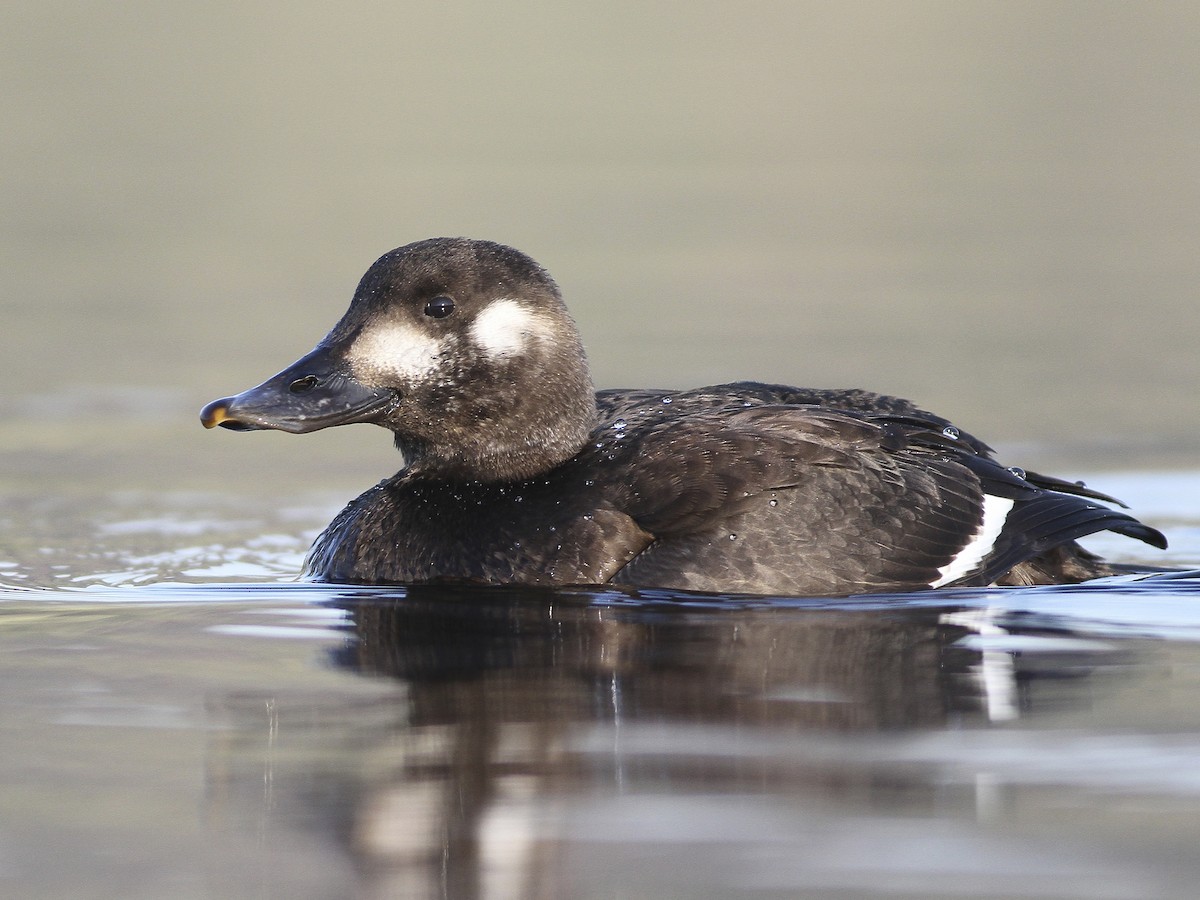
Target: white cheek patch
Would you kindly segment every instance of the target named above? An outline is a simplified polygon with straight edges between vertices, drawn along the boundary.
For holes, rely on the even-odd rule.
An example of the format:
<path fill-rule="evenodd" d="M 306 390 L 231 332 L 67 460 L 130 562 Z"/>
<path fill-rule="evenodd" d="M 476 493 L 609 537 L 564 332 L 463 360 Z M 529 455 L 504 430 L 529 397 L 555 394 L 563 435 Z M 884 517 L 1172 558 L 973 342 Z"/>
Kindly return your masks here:
<path fill-rule="evenodd" d="M 549 338 L 551 330 L 547 323 L 536 313 L 516 300 L 506 298 L 493 301 L 476 317 L 469 330 L 471 340 L 491 359 L 502 359 L 516 357 L 524 352 L 530 340 Z"/>
<path fill-rule="evenodd" d="M 368 381 L 380 378 L 393 382 L 414 381 L 429 377 L 441 367 L 445 351 L 445 342 L 410 325 L 397 323 L 369 327 L 356 338 L 348 351 L 347 358 L 355 375 Z"/>
<path fill-rule="evenodd" d="M 941 577 L 930 584 L 930 588 L 936 588 L 954 581 L 972 572 L 989 554 L 1001 534 L 1008 515 L 1014 505 L 1013 500 L 985 494 L 983 508 L 983 520 L 969 543 L 948 563 L 939 569 Z"/>

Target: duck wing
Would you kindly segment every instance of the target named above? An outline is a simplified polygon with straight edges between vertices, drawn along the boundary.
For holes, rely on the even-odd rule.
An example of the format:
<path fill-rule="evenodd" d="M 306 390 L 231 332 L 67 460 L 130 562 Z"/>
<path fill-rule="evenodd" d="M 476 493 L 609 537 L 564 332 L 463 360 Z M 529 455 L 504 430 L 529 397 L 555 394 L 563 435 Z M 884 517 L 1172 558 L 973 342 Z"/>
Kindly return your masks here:
<path fill-rule="evenodd" d="M 998 465 L 977 442 L 941 425 L 944 420 L 915 411 L 898 414 L 853 412 L 822 407 L 767 404 L 698 414 L 647 428 L 625 444 L 627 481 L 618 506 L 654 541 L 615 576 L 614 581 L 694 589 L 831 594 L 991 583 L 1018 563 L 1086 534 L 1110 529 L 1161 547 L 1162 535 L 1126 514 L 1098 505 L 1092 497 L 1051 490 Z"/>

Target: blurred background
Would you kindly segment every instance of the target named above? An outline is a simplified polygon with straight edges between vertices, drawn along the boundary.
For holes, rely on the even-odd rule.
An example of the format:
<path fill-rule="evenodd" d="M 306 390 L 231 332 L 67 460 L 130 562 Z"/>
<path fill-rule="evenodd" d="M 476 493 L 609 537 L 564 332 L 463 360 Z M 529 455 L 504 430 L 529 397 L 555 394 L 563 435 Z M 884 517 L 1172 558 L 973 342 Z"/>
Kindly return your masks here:
<path fill-rule="evenodd" d="M 343 312 L 362 273 L 384 251 L 432 235 L 470 235 L 516 245 L 552 271 L 582 329 L 597 386 L 683 387 L 747 378 L 817 387 L 861 387 L 910 397 L 999 447 L 1007 463 L 1092 480 L 1172 537 L 1166 555 L 1114 538 L 1096 548 L 1123 561 L 1197 566 L 1200 555 L 1200 3 L 1186 2 L 712 2 L 341 2 L 17 0 L 0 4 L 0 597 L 5 606 L 0 699 L 0 882 L 22 897 L 343 897 L 362 884 L 393 888 L 411 870 L 437 884 L 458 841 L 505 875 L 549 872 L 587 887 L 661 880 L 667 893 L 716 873 L 759 896 L 795 896 L 792 884 L 913 896 L 990 895 L 1195 896 L 1197 607 L 1182 581 L 1177 593 L 1047 594 L 1024 620 L 1028 594 L 957 620 L 920 605 L 891 611 L 692 610 L 669 624 L 661 611 L 491 598 L 478 627 L 448 603 L 363 604 L 343 621 L 341 591 L 269 589 L 294 579 L 312 538 L 350 498 L 399 467 L 388 436 L 369 426 L 306 434 L 204 432 L 197 417 L 204 403 L 259 383 L 310 349 Z M 975 698 L 989 714 L 1020 696 L 1021 718 L 984 726 Z M 969 630 L 997 639 L 1004 626 L 1017 643 L 952 644 Z"/>
<path fill-rule="evenodd" d="M 1083 466 L 1194 466 L 1200 452 L 1200 353 L 1200 7 L 1193 3 L 706 2 L 670 3 L 211 3 L 7 3 L 0 11 L 0 254 L 1 459 L 5 483 L 54 487 L 82 479 L 143 487 L 332 480 L 363 488 L 397 466 L 386 436 L 367 427 L 304 436 L 203 433 L 195 415 L 204 402 L 254 385 L 309 349 L 342 312 L 362 271 L 385 250 L 432 234 L 481 236 L 521 247 L 553 272 L 582 328 L 598 386 L 691 386 L 745 377 L 813 386 L 858 386 L 911 397 L 1036 466 L 1061 459 Z"/>

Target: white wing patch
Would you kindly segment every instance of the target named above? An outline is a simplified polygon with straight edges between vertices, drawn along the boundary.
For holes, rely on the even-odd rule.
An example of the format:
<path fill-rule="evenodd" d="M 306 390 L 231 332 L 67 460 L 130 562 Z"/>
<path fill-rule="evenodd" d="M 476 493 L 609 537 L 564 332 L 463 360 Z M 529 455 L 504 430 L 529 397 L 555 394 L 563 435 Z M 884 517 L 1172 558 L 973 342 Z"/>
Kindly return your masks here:
<path fill-rule="evenodd" d="M 355 375 L 367 381 L 383 376 L 390 381 L 413 381 L 428 377 L 438 369 L 445 350 L 444 341 L 407 324 L 387 324 L 366 328 L 355 340 L 346 355 Z"/>
<path fill-rule="evenodd" d="M 978 567 L 992 549 L 1001 533 L 1009 513 L 1015 504 L 1013 500 L 985 494 L 984 497 L 982 522 L 967 545 L 946 564 L 939 569 L 941 576 L 929 585 L 932 589 L 952 582 L 969 574 Z"/>
<path fill-rule="evenodd" d="M 511 358 L 523 353 L 530 339 L 546 337 L 549 330 L 547 324 L 532 310 L 515 300 L 507 298 L 493 300 L 479 314 L 469 328 L 471 340 L 492 360 Z"/>

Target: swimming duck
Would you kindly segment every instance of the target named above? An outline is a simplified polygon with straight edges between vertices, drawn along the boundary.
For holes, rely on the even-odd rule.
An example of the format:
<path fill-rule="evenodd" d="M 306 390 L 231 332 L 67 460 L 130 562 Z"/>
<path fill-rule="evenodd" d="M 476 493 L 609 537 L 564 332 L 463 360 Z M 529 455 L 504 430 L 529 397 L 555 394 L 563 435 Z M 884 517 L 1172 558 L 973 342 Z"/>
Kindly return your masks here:
<path fill-rule="evenodd" d="M 903 591 L 965 585 L 1062 583 L 1110 574 L 1116 569 L 1073 543 L 1079 537 L 1107 529 L 1165 549 L 1162 533 L 1105 504 L 1113 499 L 1079 485 L 1001 465 L 984 443 L 906 400 L 857 390 L 818 390 L 745 382 L 685 390 L 594 390 L 578 331 L 550 274 L 516 249 L 481 240 L 437 237 L 385 253 L 363 276 L 347 312 L 312 352 L 255 388 L 210 403 L 200 414 L 205 427 L 302 433 L 358 421 L 390 429 L 405 467 L 352 501 L 315 541 L 305 571 L 316 580 L 346 583 L 476 582 L 550 585 L 607 584 L 714 592 L 818 596 Z"/>

